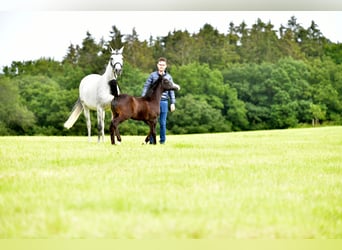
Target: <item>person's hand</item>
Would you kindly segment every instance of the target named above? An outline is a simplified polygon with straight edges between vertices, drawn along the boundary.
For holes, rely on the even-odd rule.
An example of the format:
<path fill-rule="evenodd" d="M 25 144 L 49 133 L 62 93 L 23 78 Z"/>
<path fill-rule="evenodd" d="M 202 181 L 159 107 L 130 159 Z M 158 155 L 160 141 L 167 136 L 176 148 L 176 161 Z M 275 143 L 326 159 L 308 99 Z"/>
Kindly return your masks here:
<path fill-rule="evenodd" d="M 171 104 L 170 107 L 170 111 L 173 112 L 175 111 L 175 104 Z"/>

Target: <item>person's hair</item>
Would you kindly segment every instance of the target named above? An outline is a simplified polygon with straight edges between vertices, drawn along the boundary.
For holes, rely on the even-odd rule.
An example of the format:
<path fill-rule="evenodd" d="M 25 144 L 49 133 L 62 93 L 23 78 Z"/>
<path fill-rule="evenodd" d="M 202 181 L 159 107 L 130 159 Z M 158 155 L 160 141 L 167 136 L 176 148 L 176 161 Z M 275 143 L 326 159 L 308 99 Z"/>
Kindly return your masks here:
<path fill-rule="evenodd" d="M 167 63 L 167 59 L 164 57 L 160 57 L 157 62 L 158 63 L 161 61 Z"/>

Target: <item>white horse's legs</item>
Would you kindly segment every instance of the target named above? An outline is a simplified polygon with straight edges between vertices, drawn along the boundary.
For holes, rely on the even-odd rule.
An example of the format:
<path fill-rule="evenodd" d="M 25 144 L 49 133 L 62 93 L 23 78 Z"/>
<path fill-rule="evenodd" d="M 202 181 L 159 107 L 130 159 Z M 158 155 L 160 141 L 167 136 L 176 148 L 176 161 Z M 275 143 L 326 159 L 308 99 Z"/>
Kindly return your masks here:
<path fill-rule="evenodd" d="M 100 107 L 97 108 L 97 113 L 98 129 L 98 143 L 99 143 L 101 139 L 100 139 L 102 136 L 102 142 L 104 142 L 104 127 L 105 113 L 104 109 Z"/>
<path fill-rule="evenodd" d="M 85 105 L 84 108 L 84 113 L 86 120 L 87 129 L 88 133 L 88 140 L 90 143 L 91 139 L 91 126 L 90 111 Z"/>
<path fill-rule="evenodd" d="M 104 143 L 105 133 L 104 135 L 105 121 L 104 123 L 105 119 L 105 110 L 103 110 L 102 123 L 101 128 L 102 126 L 102 132 L 101 130 L 102 134 L 102 140 Z"/>

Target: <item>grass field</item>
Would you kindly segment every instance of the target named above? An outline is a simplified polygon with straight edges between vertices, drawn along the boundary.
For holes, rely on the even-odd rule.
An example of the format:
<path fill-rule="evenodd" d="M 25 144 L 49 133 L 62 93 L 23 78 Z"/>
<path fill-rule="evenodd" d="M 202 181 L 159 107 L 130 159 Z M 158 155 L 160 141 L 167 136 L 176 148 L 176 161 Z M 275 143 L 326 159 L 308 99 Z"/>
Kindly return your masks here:
<path fill-rule="evenodd" d="M 322 127 L 318 128 L 189 135 L 169 135 L 167 145 L 140 145 L 145 136 L 123 136 L 121 146 L 111 146 L 108 134 L 106 143 L 96 144 L 96 138 L 89 144 L 86 137 L 0 137 L 0 238 L 159 238 L 175 239 L 186 238 L 227 239 L 244 238 L 299 238 L 342 238 L 342 127 Z"/>

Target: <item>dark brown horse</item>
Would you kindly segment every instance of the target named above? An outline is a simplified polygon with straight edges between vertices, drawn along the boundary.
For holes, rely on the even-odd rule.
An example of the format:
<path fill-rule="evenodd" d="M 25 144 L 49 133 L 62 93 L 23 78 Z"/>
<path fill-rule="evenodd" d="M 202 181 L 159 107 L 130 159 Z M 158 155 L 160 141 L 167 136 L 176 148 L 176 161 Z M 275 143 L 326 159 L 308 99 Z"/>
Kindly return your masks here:
<path fill-rule="evenodd" d="M 143 121 L 150 126 L 150 130 L 145 140 L 146 143 L 150 141 L 150 136 L 152 136 L 154 144 L 156 144 L 156 130 L 157 118 L 160 113 L 160 102 L 162 93 L 167 90 L 179 90 L 180 86 L 160 76 L 157 81 L 151 85 L 145 96 L 141 97 L 136 97 L 125 94 L 122 94 L 112 100 L 111 104 L 112 116 L 113 118 L 110 125 L 110 131 L 111 143 L 115 145 L 115 134 L 118 141 L 121 142 L 121 137 L 119 132 L 118 125 L 124 121 L 130 119 Z"/>

